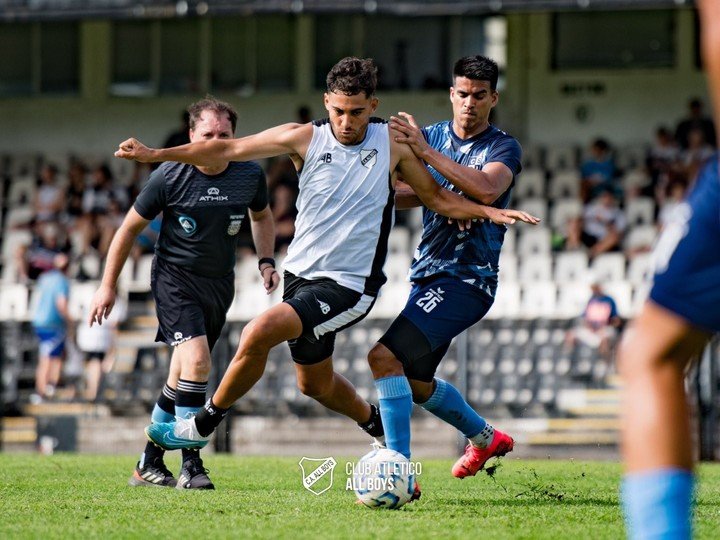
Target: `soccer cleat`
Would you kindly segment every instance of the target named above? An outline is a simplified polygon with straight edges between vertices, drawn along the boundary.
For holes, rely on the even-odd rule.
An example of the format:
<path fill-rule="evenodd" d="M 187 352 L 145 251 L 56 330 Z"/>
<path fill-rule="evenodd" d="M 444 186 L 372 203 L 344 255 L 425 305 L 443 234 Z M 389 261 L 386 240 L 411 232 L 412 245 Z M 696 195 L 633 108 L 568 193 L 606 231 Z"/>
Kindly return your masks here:
<path fill-rule="evenodd" d="M 141 469 L 139 461 L 128 482 L 131 487 L 175 487 L 177 482 L 165 465 L 162 458 L 157 458 L 151 463 L 145 463 Z"/>
<path fill-rule="evenodd" d="M 207 445 L 209 438 L 201 436 L 196 429 L 194 417 L 187 419 L 176 417 L 175 422 L 163 423 L 155 423 L 151 424 L 145 428 L 145 432 L 148 439 L 157 445 L 167 450 L 188 449 L 201 449 Z"/>
<path fill-rule="evenodd" d="M 199 489 L 214 490 L 215 488 L 208 475 L 209 470 L 205 469 L 201 458 L 197 457 L 184 462 L 182 466 L 176 487 L 178 489 Z"/>
<path fill-rule="evenodd" d="M 512 438 L 499 430 L 495 430 L 492 443 L 486 448 L 479 448 L 471 444 L 466 446 L 464 455 L 458 459 L 452 468 L 452 475 L 461 479 L 470 476 L 474 476 L 478 471 L 482 470 L 487 461 L 493 457 L 503 456 L 507 453 L 513 451 L 514 442 Z"/>
<path fill-rule="evenodd" d="M 408 502 L 412 502 L 420 499 L 421 497 L 421 490 L 418 482 L 415 480 L 414 486 L 414 490 L 413 494 Z"/>

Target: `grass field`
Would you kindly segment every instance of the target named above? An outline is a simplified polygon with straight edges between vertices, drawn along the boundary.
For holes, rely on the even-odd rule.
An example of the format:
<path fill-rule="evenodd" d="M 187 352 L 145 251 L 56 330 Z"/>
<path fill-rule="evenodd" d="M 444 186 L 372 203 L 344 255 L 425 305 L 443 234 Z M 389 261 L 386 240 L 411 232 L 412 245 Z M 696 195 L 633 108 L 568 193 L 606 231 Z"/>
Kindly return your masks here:
<path fill-rule="evenodd" d="M 623 538 L 623 531 L 617 493 L 620 465 L 612 463 L 565 461 L 535 461 L 504 459 L 492 477 L 486 474 L 460 481 L 449 476 L 450 460 L 423 461 L 422 499 L 397 511 L 368 509 L 355 503 L 352 493 L 345 491 L 345 459 L 338 458 L 333 487 L 318 497 L 303 488 L 297 460 L 282 458 L 252 458 L 232 456 L 209 456 L 205 461 L 218 490 L 211 492 L 181 492 L 173 489 L 131 488 L 125 485 L 134 460 L 131 456 L 27 455 L 4 454 L 0 492 L 0 538 L 310 538 L 412 538 L 465 538 L 469 537 L 506 538 Z M 717 538 L 720 519 L 720 465 L 701 466 L 696 522 L 698 538 Z M 176 455 L 167 459 L 171 469 L 178 469 Z M 490 532 L 486 537 L 481 527 Z"/>

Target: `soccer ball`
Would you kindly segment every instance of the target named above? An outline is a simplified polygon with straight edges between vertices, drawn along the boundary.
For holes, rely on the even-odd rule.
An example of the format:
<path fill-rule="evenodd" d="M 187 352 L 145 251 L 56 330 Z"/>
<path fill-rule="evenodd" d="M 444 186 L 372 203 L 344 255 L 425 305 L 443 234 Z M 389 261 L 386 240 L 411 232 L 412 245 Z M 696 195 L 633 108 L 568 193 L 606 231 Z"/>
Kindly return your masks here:
<path fill-rule="evenodd" d="M 401 507 L 411 499 L 414 491 L 415 475 L 410 462 L 405 456 L 393 450 L 382 448 L 373 450 L 361 458 L 354 470 L 353 486 L 358 499 L 365 505 L 372 508 L 383 508 L 396 509 Z"/>

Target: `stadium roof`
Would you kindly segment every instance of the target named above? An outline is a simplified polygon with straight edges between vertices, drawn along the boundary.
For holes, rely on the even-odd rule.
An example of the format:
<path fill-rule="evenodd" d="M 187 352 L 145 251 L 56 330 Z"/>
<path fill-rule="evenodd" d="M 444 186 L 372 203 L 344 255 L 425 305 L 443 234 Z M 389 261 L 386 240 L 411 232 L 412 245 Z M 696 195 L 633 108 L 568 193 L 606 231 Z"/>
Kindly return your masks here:
<path fill-rule="evenodd" d="M 158 0 L 150 1 L 122 0 L 0 0 L 0 21 L 29 20 L 103 18 L 160 18 L 213 15 L 265 13 L 380 13 L 398 15 L 447 15 L 478 14 L 525 10 L 531 11 L 595 9 L 662 8 L 690 6 L 693 0 L 399 0 L 223 0 Z"/>

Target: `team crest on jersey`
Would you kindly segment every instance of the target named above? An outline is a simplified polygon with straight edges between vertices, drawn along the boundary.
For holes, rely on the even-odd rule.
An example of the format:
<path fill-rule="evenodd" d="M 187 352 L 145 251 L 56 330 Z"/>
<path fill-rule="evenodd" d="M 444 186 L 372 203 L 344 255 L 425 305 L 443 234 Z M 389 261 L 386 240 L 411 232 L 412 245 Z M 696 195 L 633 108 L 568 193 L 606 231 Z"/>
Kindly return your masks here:
<path fill-rule="evenodd" d="M 197 226 L 196 222 L 192 217 L 182 215 L 178 217 L 178 220 L 185 233 L 189 235 L 193 234 L 197 230 Z"/>
<path fill-rule="evenodd" d="M 487 149 L 484 149 L 480 154 L 471 158 L 469 162 L 469 167 L 473 167 L 477 169 L 482 169 L 485 163 L 487 155 Z"/>
<path fill-rule="evenodd" d="M 369 150 L 362 149 L 360 152 L 361 160 L 361 164 L 368 169 L 372 169 L 375 164 L 376 164 L 378 151 L 377 149 L 373 149 Z"/>
<path fill-rule="evenodd" d="M 227 234 L 231 236 L 237 235 L 240 230 L 244 216 L 245 215 L 231 215 L 230 217 L 231 221 L 227 230 Z"/>

